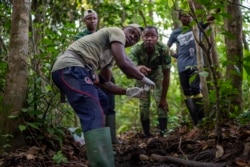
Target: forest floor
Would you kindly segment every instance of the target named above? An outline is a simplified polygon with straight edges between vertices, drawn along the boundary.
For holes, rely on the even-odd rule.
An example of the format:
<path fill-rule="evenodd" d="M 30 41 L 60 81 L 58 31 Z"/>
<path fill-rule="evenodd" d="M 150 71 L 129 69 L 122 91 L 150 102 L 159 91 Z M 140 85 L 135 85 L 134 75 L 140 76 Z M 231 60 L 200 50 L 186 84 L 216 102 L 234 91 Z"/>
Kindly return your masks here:
<path fill-rule="evenodd" d="M 250 167 L 250 126 L 225 125 L 221 127 L 221 138 L 219 139 L 215 136 L 215 132 L 197 128 L 189 129 L 185 126 L 182 126 L 169 133 L 164 137 L 157 136 L 150 138 L 144 138 L 142 133 L 128 132 L 119 136 L 119 139 L 123 142 L 120 144 L 112 145 L 115 152 L 115 161 L 116 167 L 186 167 L 190 166 L 195 167 Z M 69 133 L 65 138 L 61 149 L 63 154 L 60 154 L 56 157 L 52 158 L 55 153 L 54 148 L 45 143 L 40 143 L 39 146 L 35 145 L 35 144 L 28 147 L 24 147 L 0 157 L 0 166 L 7 167 L 88 167 L 88 162 L 86 156 L 85 146 L 75 142 L 72 136 Z M 66 157 L 68 161 L 60 164 L 55 164 L 55 160 L 58 162 L 65 160 Z"/>

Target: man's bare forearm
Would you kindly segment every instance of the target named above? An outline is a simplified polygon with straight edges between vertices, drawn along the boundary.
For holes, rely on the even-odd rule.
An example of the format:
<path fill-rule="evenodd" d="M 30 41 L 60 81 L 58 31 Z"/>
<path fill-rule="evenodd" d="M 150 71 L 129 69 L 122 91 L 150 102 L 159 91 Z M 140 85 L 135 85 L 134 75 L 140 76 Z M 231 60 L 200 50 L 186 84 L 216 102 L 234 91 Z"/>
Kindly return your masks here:
<path fill-rule="evenodd" d="M 116 85 L 111 82 L 105 82 L 99 85 L 100 87 L 101 88 L 106 91 L 113 94 L 118 95 L 125 95 L 126 93 L 126 89 Z"/>

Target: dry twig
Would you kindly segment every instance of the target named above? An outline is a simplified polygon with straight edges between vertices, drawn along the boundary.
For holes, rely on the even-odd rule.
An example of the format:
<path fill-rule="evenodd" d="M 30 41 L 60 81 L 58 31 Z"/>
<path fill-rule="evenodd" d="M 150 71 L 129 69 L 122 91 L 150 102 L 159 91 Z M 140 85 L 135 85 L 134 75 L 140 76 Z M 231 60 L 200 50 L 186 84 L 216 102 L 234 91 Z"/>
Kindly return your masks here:
<path fill-rule="evenodd" d="M 189 167 L 187 166 L 198 167 L 223 167 L 226 165 L 224 164 L 217 164 L 211 163 L 199 162 L 195 161 L 187 160 L 182 159 L 169 156 L 163 156 L 155 154 L 152 154 L 151 157 L 151 159 L 156 161 L 163 162 L 167 162 L 176 164 L 180 164 Z"/>

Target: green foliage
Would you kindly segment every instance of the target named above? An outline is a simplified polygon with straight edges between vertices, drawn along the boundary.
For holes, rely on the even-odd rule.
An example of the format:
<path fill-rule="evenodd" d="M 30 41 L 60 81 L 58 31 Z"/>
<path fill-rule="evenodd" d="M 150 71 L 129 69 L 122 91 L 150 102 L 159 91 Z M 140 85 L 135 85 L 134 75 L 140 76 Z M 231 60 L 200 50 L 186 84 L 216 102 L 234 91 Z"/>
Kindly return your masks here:
<path fill-rule="evenodd" d="M 19 125 L 19 129 L 22 133 L 25 129 L 26 131 L 26 126 L 24 125 Z"/>
<path fill-rule="evenodd" d="M 1 41 L 0 44 L 0 96 L 4 92 L 5 78 L 6 73 L 7 69 L 7 56 L 10 33 L 11 21 L 11 5 L 9 1 L 5 2 L 5 1 L 0 3 L 0 19 L 1 17 L 0 26 L 0 34 L 1 32 L 0 41 Z M 3 98 L 1 96 L 0 100 Z M 5 43 L 2 43 L 3 42 Z"/>
<path fill-rule="evenodd" d="M 243 66 L 245 71 L 249 76 L 250 74 L 250 52 L 248 51 L 244 51 L 246 52 L 245 56 L 246 55 L 243 59 Z"/>
<path fill-rule="evenodd" d="M 26 137 L 27 143 L 31 143 L 29 144 L 36 143 L 34 144 L 40 143 L 40 141 L 47 143 L 47 146 L 51 146 L 50 147 L 55 149 L 55 150 L 61 147 L 63 143 L 63 141 L 65 137 L 64 127 L 56 126 L 52 126 L 46 123 L 42 123 L 44 122 L 42 120 L 37 118 L 38 119 L 34 120 L 36 122 L 28 121 L 30 122 L 25 122 L 25 124 L 21 125 L 19 125 L 19 129 Z M 27 115 L 26 118 L 28 117 Z"/>
<path fill-rule="evenodd" d="M 168 2 L 167 3 L 169 8 L 172 8 L 174 5 L 173 0 L 168 0 Z"/>
<path fill-rule="evenodd" d="M 62 153 L 62 151 L 58 151 L 53 157 L 54 158 L 52 158 L 55 163 L 58 164 L 67 163 L 68 161 L 68 160 Z"/>
<path fill-rule="evenodd" d="M 125 97 L 120 96 L 116 96 L 116 106 L 117 116 L 117 120 L 122 120 L 122 122 L 118 121 L 117 122 L 118 129 L 118 133 L 125 132 L 129 130 L 132 130 L 136 131 L 138 130 L 139 120 L 139 107 L 138 100 L 134 99 L 128 99 Z"/>
<path fill-rule="evenodd" d="M 2 144 L 2 148 L 7 149 L 5 148 L 9 148 L 12 146 L 9 144 L 10 140 L 14 137 L 12 134 L 2 134 L 0 138 L 1 139 L 0 142 Z M 0 154 L 2 152 L 0 149 Z"/>
<path fill-rule="evenodd" d="M 249 110 L 244 111 L 244 112 L 237 116 L 238 115 L 235 116 L 239 122 L 239 123 L 244 125 L 245 124 L 249 124 L 250 120 L 250 108 L 247 109 Z"/>

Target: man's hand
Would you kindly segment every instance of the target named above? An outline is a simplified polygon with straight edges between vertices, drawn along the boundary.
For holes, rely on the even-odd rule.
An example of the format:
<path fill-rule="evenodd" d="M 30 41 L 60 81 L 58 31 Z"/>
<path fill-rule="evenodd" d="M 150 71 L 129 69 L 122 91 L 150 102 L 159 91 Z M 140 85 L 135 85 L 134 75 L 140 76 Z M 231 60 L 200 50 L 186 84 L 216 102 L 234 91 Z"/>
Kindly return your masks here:
<path fill-rule="evenodd" d="M 148 75 L 149 72 L 150 74 L 151 70 L 151 69 L 143 65 L 140 65 L 136 66 L 137 69 L 145 75 Z"/>
<path fill-rule="evenodd" d="M 164 111 L 168 112 L 168 104 L 166 100 L 161 100 L 158 106 L 158 107 L 163 109 Z"/>
<path fill-rule="evenodd" d="M 126 95 L 131 98 L 133 97 L 138 98 L 142 98 L 144 95 L 145 91 L 143 89 L 136 87 L 132 87 L 134 88 L 127 88 L 126 91 Z"/>
<path fill-rule="evenodd" d="M 141 81 L 140 79 L 141 83 L 145 84 L 145 87 L 149 87 L 149 89 L 154 89 L 155 87 L 155 83 L 151 80 L 148 78 L 144 76 L 142 80 Z"/>

